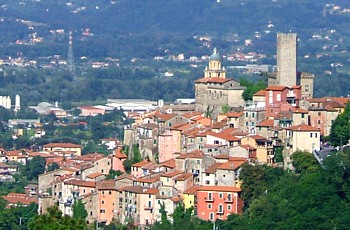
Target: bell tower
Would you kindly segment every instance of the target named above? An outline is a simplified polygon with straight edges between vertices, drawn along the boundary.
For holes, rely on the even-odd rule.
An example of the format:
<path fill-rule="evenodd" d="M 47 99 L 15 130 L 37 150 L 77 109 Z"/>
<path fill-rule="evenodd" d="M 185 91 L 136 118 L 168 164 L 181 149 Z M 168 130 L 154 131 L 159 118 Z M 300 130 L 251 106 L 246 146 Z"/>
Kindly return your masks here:
<path fill-rule="evenodd" d="M 214 47 L 213 54 L 210 56 L 208 65 L 205 69 L 205 73 L 204 77 L 207 78 L 226 78 L 226 71 L 224 67 L 222 67 L 222 62 L 221 57 L 217 51 L 216 47 L 215 49 Z"/>

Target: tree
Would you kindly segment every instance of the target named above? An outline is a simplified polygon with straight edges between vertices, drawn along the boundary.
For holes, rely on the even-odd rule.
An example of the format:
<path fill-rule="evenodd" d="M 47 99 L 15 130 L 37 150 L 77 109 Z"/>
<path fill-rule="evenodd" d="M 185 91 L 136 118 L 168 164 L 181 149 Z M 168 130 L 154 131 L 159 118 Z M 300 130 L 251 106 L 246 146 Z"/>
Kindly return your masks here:
<path fill-rule="evenodd" d="M 228 104 L 224 104 L 222 107 L 222 113 L 225 114 L 230 111 L 230 108 Z"/>
<path fill-rule="evenodd" d="M 119 176 L 123 174 L 120 170 L 114 171 L 116 170 L 111 169 L 109 172 L 109 173 L 106 178 L 107 179 L 114 179 Z"/>
<path fill-rule="evenodd" d="M 46 161 L 45 158 L 44 158 L 40 156 L 34 156 L 26 165 L 25 167 L 25 171 L 23 175 L 27 177 L 28 180 L 37 180 L 39 175 L 45 172 Z"/>
<path fill-rule="evenodd" d="M 347 103 L 346 107 L 343 113 L 339 114 L 335 120 L 334 121 L 331 127 L 329 139 L 330 143 L 335 146 L 342 146 L 348 143 L 350 138 L 350 103 Z"/>
<path fill-rule="evenodd" d="M 320 167 L 317 161 L 313 155 L 311 153 L 307 152 L 299 151 L 295 151 L 291 156 L 292 161 L 293 159 L 293 164 L 294 170 L 296 173 L 309 172 L 314 172 L 318 170 L 319 170 Z"/>
<path fill-rule="evenodd" d="M 53 171 L 60 168 L 60 166 L 55 162 L 53 163 L 48 166 L 48 171 L 50 171 L 48 172 Z"/>
<path fill-rule="evenodd" d="M 62 212 L 59 210 L 57 206 L 53 206 L 47 209 L 48 213 L 43 215 L 39 215 L 34 218 L 29 224 L 29 228 L 32 230 L 61 230 L 59 229 L 73 230 L 77 229 L 78 230 L 83 230 L 87 229 L 87 225 L 86 222 L 80 219 L 79 220 L 75 220 L 75 219 L 66 215 L 62 217 Z"/>
<path fill-rule="evenodd" d="M 88 214 L 85 208 L 84 204 L 81 199 L 75 199 L 75 201 L 73 207 L 73 218 L 76 220 L 80 220 L 80 219 L 85 221 L 88 215 Z"/>

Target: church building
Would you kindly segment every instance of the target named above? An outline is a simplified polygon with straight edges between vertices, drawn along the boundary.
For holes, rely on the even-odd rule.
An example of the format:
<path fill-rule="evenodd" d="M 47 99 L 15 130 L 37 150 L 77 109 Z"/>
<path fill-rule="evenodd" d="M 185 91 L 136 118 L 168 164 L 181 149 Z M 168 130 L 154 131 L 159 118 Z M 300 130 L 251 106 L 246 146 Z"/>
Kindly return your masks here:
<path fill-rule="evenodd" d="M 244 100 L 242 96 L 243 91 L 245 90 L 245 86 L 240 86 L 240 83 L 234 80 L 235 79 L 226 78 L 226 72 L 225 67 L 222 66 L 222 61 L 221 57 L 215 47 L 213 54 L 210 56 L 208 65 L 205 69 L 204 73 L 204 77 L 199 79 L 195 81 L 195 92 L 196 110 L 198 111 L 205 112 L 207 116 L 215 118 L 218 114 L 222 112 L 222 107 L 227 106 L 231 109 L 242 110 L 244 104 Z"/>

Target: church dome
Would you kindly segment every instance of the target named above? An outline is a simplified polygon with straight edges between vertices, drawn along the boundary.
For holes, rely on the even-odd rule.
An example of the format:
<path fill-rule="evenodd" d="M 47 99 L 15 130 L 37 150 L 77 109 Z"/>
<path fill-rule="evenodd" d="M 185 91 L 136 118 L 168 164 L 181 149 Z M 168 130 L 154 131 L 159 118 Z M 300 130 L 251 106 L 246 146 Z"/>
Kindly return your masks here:
<path fill-rule="evenodd" d="M 209 59 L 212 60 L 221 60 L 221 56 L 217 53 L 217 49 L 215 47 L 212 55 L 211 53 L 211 55 Z"/>

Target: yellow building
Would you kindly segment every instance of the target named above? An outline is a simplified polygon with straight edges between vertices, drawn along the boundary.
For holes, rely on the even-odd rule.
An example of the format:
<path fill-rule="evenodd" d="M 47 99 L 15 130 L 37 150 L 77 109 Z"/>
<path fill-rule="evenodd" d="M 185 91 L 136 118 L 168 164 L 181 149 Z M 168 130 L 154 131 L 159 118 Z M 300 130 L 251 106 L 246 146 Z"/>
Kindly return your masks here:
<path fill-rule="evenodd" d="M 196 208 L 195 207 L 195 195 L 199 186 L 194 186 L 184 192 L 183 195 L 183 204 L 186 210 L 187 209 L 188 209 L 192 207 Z"/>

